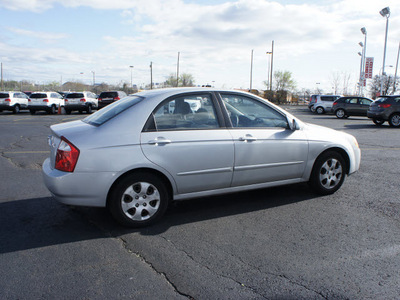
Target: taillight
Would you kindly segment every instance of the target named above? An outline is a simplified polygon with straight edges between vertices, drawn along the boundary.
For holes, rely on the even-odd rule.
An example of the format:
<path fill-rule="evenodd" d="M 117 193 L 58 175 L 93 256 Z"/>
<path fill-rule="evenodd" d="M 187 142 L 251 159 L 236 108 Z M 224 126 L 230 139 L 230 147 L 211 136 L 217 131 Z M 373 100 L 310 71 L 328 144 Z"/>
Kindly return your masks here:
<path fill-rule="evenodd" d="M 11 102 L 11 99 L 9 98 L 8 98 L 3 101 L 10 102 Z"/>
<path fill-rule="evenodd" d="M 31 100 L 32 99 L 28 98 L 28 102 L 31 102 Z"/>
<path fill-rule="evenodd" d="M 120 97 L 114 97 L 114 100 L 120 100 Z"/>
<path fill-rule="evenodd" d="M 65 102 L 68 102 L 68 99 L 64 99 Z"/>
<path fill-rule="evenodd" d="M 84 98 L 80 99 L 80 102 L 86 102 L 86 100 L 87 99 Z"/>
<path fill-rule="evenodd" d="M 391 104 L 379 104 L 378 107 L 383 108 L 387 108 L 391 107 Z"/>
<path fill-rule="evenodd" d="M 98 102 L 99 100 L 101 103 L 102 99 L 103 98 L 98 98 Z"/>
<path fill-rule="evenodd" d="M 333 102 L 333 106 L 336 105 L 338 104 L 335 102 Z"/>
<path fill-rule="evenodd" d="M 55 165 L 55 169 L 66 172 L 73 172 L 77 163 L 80 152 L 78 148 L 77 148 L 69 141 L 64 137 L 61 137 L 61 141 L 57 149 Z"/>
<path fill-rule="evenodd" d="M 49 100 L 47 99 L 43 99 L 43 102 L 49 102 Z"/>

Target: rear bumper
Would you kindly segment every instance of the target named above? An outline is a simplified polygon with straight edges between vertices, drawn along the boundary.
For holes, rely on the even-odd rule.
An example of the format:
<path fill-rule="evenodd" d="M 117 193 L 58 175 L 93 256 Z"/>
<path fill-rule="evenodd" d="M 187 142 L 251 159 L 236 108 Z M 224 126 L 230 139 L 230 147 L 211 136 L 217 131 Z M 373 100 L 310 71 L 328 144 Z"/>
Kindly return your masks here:
<path fill-rule="evenodd" d="M 386 114 L 381 112 L 377 112 L 367 111 L 367 117 L 373 119 L 384 120 L 388 120 L 388 116 L 386 116 Z"/>
<path fill-rule="evenodd" d="M 50 158 L 47 158 L 44 162 L 42 168 L 42 174 L 44 182 L 46 186 L 55 199 L 59 202 L 70 205 L 98 207 L 105 207 L 107 195 L 113 178 L 115 179 L 115 173 L 107 172 L 96 173 L 88 172 L 77 172 L 69 173 L 50 168 Z"/>

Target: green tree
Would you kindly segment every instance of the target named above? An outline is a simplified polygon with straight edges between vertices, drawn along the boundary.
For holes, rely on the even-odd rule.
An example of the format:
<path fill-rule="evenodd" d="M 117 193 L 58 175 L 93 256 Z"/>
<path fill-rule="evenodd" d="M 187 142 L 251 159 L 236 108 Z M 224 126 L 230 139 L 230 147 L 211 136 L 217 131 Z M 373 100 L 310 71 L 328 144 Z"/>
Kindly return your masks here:
<path fill-rule="evenodd" d="M 175 74 L 171 73 L 167 78 L 164 84 L 167 86 L 174 87 L 179 86 L 183 87 L 187 87 L 194 86 L 194 82 L 195 82 L 192 74 L 186 73 L 181 74 L 179 77 L 178 85 L 177 82 L 177 78 Z"/>
<path fill-rule="evenodd" d="M 275 73 L 274 71 L 275 86 L 275 90 L 278 91 L 284 91 L 288 92 L 292 91 L 296 88 L 296 84 L 292 77 L 292 73 L 288 71 L 276 71 Z"/>

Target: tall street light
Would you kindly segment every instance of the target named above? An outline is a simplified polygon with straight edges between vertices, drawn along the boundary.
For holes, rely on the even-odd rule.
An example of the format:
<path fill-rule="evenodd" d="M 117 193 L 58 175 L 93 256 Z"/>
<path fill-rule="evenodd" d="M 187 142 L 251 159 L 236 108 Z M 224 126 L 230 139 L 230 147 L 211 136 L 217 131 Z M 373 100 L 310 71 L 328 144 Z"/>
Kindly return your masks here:
<path fill-rule="evenodd" d="M 361 58 L 360 67 L 360 75 L 358 87 L 359 89 L 359 96 L 361 96 L 361 91 L 362 81 L 362 77 L 363 61 L 363 54 L 360 52 L 358 52 L 358 54 Z"/>
<path fill-rule="evenodd" d="M 270 70 L 271 62 L 272 51 L 270 52 L 266 52 L 267 55 L 271 55 L 269 58 L 268 64 L 267 77 L 268 78 L 267 81 L 267 88 L 271 87 L 270 86 Z"/>
<path fill-rule="evenodd" d="M 133 86 L 132 77 L 132 73 L 134 66 L 129 66 L 131 71 L 131 83 L 130 88 L 134 87 Z"/>
<path fill-rule="evenodd" d="M 382 77 L 386 75 L 385 72 L 385 64 L 386 52 L 387 38 L 388 26 L 388 22 L 390 15 L 390 8 L 388 7 L 384 7 L 380 12 L 380 13 L 382 17 L 386 17 L 386 22 L 385 39 L 384 48 L 383 61 L 382 70 L 381 83 L 381 87 L 380 92 L 382 96 L 383 88 L 383 79 Z"/>
<path fill-rule="evenodd" d="M 362 71 L 361 78 L 362 82 L 361 89 L 361 96 L 363 96 L 363 90 L 365 79 L 365 72 L 366 54 L 366 50 L 367 36 L 367 32 L 365 27 L 364 27 L 360 29 L 362 33 L 364 36 L 363 52 L 362 61 Z"/>

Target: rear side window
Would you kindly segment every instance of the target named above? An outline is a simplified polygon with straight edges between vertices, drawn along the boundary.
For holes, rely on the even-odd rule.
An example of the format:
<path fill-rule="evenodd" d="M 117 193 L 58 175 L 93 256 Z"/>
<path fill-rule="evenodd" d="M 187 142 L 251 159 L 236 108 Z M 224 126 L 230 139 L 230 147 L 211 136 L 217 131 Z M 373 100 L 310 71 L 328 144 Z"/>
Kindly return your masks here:
<path fill-rule="evenodd" d="M 35 99 L 42 98 L 47 98 L 47 95 L 44 93 L 35 93 L 37 94 L 33 94 L 29 97 L 34 99 L 37 98 Z"/>
<path fill-rule="evenodd" d="M 9 98 L 9 94 L 7 93 L 0 93 L 0 99 L 2 99 Z"/>
<path fill-rule="evenodd" d="M 84 94 L 82 93 L 70 93 L 72 94 L 68 94 L 66 97 L 67 99 L 82 98 L 84 97 Z"/>
<path fill-rule="evenodd" d="M 116 101 L 111 105 L 109 105 L 93 114 L 82 120 L 87 123 L 95 126 L 99 126 L 103 124 L 113 118 L 127 109 L 135 105 L 140 102 L 144 99 L 143 97 L 133 96 L 129 96 L 120 101 Z"/>
<path fill-rule="evenodd" d="M 326 96 L 321 96 L 321 101 L 327 101 L 332 102 L 336 100 L 338 98 Z"/>

